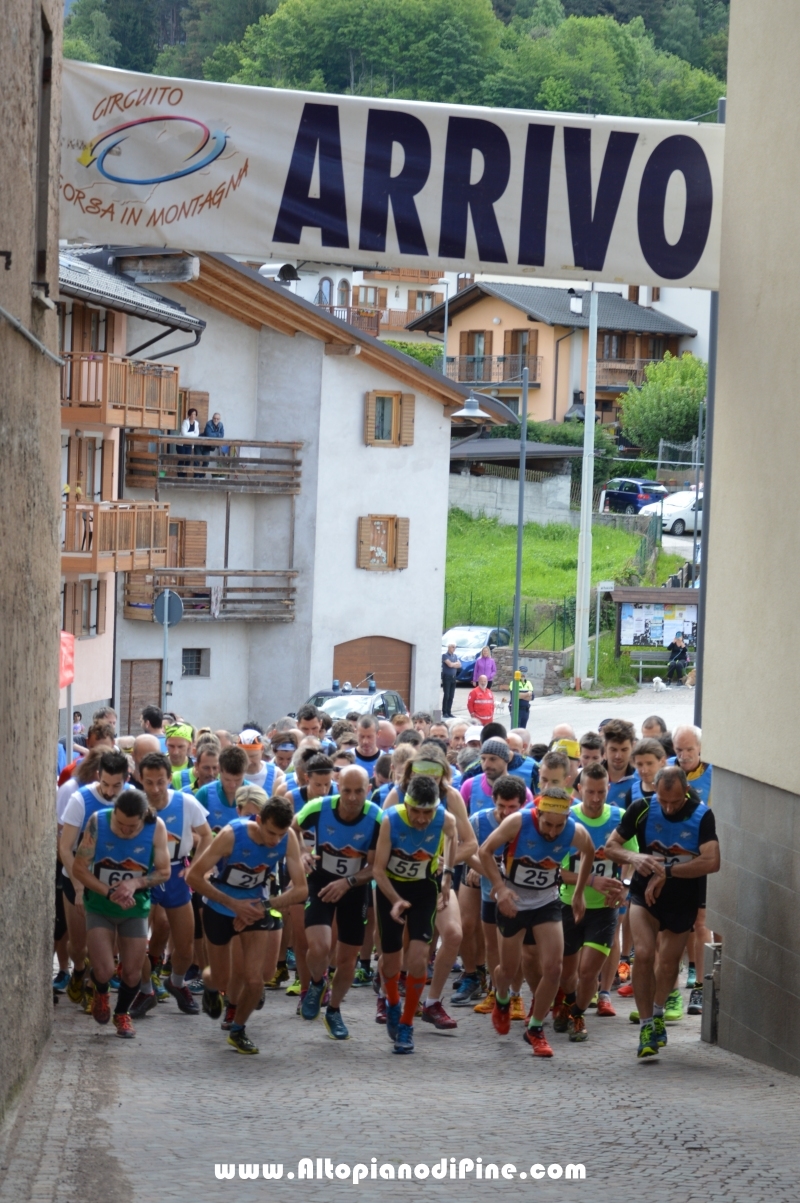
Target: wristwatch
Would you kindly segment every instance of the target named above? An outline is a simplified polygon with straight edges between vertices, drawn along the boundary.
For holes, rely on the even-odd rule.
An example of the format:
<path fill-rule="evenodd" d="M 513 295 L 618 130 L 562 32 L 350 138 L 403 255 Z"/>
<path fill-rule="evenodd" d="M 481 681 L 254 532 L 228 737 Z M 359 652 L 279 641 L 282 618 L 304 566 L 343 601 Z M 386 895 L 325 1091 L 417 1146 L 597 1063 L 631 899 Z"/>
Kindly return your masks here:
<path fill-rule="evenodd" d="M 348 886 L 352 888 L 358 885 L 356 875 L 349 875 L 346 879 Z"/>
<path fill-rule="evenodd" d="M 672 871 L 673 865 L 668 863 L 665 867 L 665 878 L 670 879 L 672 876 Z"/>
<path fill-rule="evenodd" d="M 452 877 L 454 872 L 453 868 L 449 867 L 444 867 L 441 875 L 449 875 Z"/>

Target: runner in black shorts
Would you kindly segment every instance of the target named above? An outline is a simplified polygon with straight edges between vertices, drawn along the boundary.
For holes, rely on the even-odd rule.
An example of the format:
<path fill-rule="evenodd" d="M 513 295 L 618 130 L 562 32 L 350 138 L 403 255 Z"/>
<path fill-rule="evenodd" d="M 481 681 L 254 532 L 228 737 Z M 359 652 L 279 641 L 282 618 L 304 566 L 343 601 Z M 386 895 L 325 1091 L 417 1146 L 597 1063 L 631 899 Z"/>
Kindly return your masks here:
<path fill-rule="evenodd" d="M 698 911 L 705 876 L 720 869 L 720 854 L 713 813 L 690 788 L 684 771 L 676 766 L 667 766 L 656 775 L 656 797 L 632 803 L 606 845 L 606 855 L 618 864 L 631 863 L 635 870 L 630 889 L 631 905 L 630 920 L 635 952 L 633 984 L 640 1024 L 639 1057 L 654 1056 L 667 1042 L 663 1008 L 677 977 L 680 961 Z M 635 836 L 639 852 L 626 851 L 623 845 Z"/>
<path fill-rule="evenodd" d="M 367 798 L 369 779 L 365 769 L 354 765 L 339 773 L 339 796 L 317 798 L 305 803 L 294 821 L 299 834 L 313 829 L 317 838 L 315 856 L 303 852 L 303 863 L 309 871 L 308 883 L 309 895 L 305 905 L 304 924 L 308 945 L 307 960 L 311 981 L 302 1002 L 301 1013 L 305 1020 L 317 1019 L 326 985 L 325 977 L 332 946 L 332 926 L 335 917 L 337 923 L 336 971 L 331 988 L 331 997 L 324 1018 L 327 1033 L 332 1039 L 345 1040 L 349 1034 L 341 1015 L 341 1003 L 351 985 L 366 926 L 367 896 L 382 815 L 381 809 Z"/>
<path fill-rule="evenodd" d="M 440 800 L 440 782 L 427 775 L 415 775 L 407 784 L 403 803 L 389 808 L 384 814 L 374 862 L 374 873 L 378 888 L 376 907 L 382 948 L 381 971 L 387 998 L 387 1031 L 397 1053 L 413 1053 L 413 1020 L 426 982 L 427 962 L 438 906 L 445 905 L 450 893 L 455 855 L 458 841 L 456 820 Z M 403 952 L 404 927 L 408 932 L 406 995 L 402 1015 L 399 990 L 399 974 Z M 435 879 L 443 851 L 442 887 L 439 895 Z"/>

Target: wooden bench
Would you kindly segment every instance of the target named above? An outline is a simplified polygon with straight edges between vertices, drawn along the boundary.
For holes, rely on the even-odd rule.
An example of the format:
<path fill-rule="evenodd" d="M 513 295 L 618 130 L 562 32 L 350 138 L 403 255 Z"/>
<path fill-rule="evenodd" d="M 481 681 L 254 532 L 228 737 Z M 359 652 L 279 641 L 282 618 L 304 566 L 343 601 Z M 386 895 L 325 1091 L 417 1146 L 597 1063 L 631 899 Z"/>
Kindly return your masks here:
<path fill-rule="evenodd" d="M 632 648 L 630 652 L 631 667 L 639 669 L 639 684 L 642 685 L 642 672 L 645 668 L 668 664 L 670 659 L 670 653 L 665 649 Z M 687 659 L 685 667 L 686 674 L 694 664 L 696 654 L 687 650 Z"/>

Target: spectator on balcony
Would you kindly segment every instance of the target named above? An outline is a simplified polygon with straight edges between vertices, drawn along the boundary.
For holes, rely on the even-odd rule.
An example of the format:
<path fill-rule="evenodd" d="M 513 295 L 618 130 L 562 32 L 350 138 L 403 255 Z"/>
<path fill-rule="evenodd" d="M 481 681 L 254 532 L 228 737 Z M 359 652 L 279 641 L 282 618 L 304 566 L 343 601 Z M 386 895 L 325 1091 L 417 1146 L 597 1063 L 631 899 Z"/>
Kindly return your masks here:
<path fill-rule="evenodd" d="M 220 412 L 215 412 L 210 419 L 206 423 L 203 432 L 203 438 L 209 438 L 220 439 L 224 438 L 224 426 Z M 227 455 L 229 451 L 229 446 L 222 446 L 216 454 L 220 454 Z M 210 455 L 212 450 L 207 444 L 202 449 L 202 453 L 206 456 Z"/>
<path fill-rule="evenodd" d="M 473 685 L 477 685 L 479 680 L 482 675 L 486 677 L 488 686 L 491 689 L 493 681 L 496 675 L 497 669 L 496 663 L 491 654 L 491 649 L 487 646 L 482 649 L 480 657 L 476 660 L 473 671 Z"/>
<path fill-rule="evenodd" d="M 200 428 L 198 418 L 198 412 L 196 408 L 192 408 L 188 410 L 187 417 L 183 420 L 181 428 L 181 434 L 186 437 L 194 439 L 200 437 Z M 191 444 L 180 444 L 177 448 L 179 454 L 188 454 L 191 449 Z M 186 466 L 190 464 L 191 460 L 180 460 L 178 466 Z M 179 471 L 177 476 L 186 476 L 186 473 Z"/>

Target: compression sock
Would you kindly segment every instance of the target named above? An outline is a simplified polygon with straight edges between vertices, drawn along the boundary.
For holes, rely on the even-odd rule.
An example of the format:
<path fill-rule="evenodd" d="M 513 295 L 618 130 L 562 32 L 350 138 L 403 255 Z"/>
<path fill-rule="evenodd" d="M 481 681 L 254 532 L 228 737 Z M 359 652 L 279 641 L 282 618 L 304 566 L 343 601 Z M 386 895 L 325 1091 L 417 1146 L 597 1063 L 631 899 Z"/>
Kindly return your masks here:
<path fill-rule="evenodd" d="M 184 986 L 185 980 L 185 975 L 177 973 L 173 970 L 170 976 L 170 980 L 173 986 L 180 988 Z"/>
<path fill-rule="evenodd" d="M 371 957 L 359 957 L 358 960 L 359 967 L 366 971 L 370 970 L 371 964 Z"/>
<path fill-rule="evenodd" d="M 386 997 L 390 1005 L 397 1005 L 400 1003 L 399 982 L 399 974 L 395 974 L 393 977 L 385 979 L 384 984 L 386 993 Z"/>
<path fill-rule="evenodd" d="M 401 1018 L 401 1022 L 408 1025 L 412 1025 L 426 981 L 426 977 L 415 977 L 408 975 L 406 983 L 406 992 L 404 1006 Z"/>
<path fill-rule="evenodd" d="M 138 986 L 130 986 L 121 980 L 118 990 L 116 1007 L 114 1014 L 119 1015 L 127 1013 L 138 991 Z"/>
<path fill-rule="evenodd" d="M 97 980 L 93 970 L 90 975 L 96 989 L 99 994 L 107 994 L 109 990 L 109 983 L 107 982 L 102 983 Z"/>

